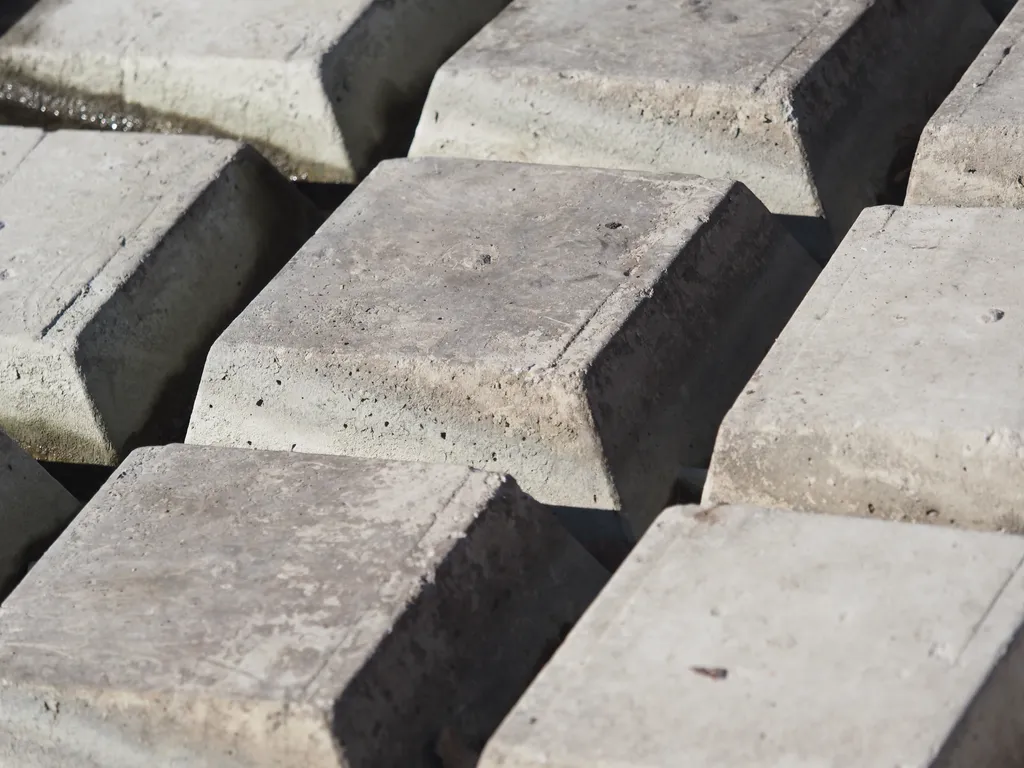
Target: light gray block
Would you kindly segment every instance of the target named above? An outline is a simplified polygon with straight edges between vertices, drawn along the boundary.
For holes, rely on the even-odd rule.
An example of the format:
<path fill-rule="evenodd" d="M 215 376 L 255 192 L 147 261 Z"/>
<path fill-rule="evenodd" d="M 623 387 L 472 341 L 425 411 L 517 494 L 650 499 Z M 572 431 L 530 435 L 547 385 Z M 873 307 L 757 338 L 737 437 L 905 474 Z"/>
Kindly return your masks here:
<path fill-rule="evenodd" d="M 4 184 L 10 175 L 16 170 L 18 166 L 39 142 L 43 137 L 43 131 L 37 129 L 13 127 L 0 127 L 0 185 Z"/>
<path fill-rule="evenodd" d="M 30 9 L 0 40 L 0 111 L 15 109 L 15 119 L 76 124 L 117 130 L 180 131 L 235 137 L 249 141 L 287 173 L 317 181 L 353 181 L 370 170 L 377 157 L 415 117 L 414 111 L 438 66 L 500 10 L 508 0 L 181 0 L 170 4 L 164 0 L 38 0 Z"/>
<path fill-rule="evenodd" d="M 136 768 L 143 765 L 201 768 L 424 766 L 432 743 L 444 726 L 482 744 L 560 639 L 604 584 L 607 574 L 540 505 L 521 492 L 511 478 L 459 467 L 188 446 L 137 450 L 31 572 L 0 611 L 0 763 L 27 767 Z"/>
<path fill-rule="evenodd" d="M 441 158 L 382 163 L 216 343 L 207 360 L 187 442 L 465 464 L 510 472 L 533 497 L 550 504 L 623 510 L 637 532 L 664 506 L 677 470 L 708 460 L 720 419 L 818 272 L 817 266 L 741 184 L 674 176 Z"/>
<path fill-rule="evenodd" d="M 73 518 L 80 506 L 76 499 L 4 433 L 0 430 L 0 601 L 4 598 L 27 567 L 29 550 L 45 542 Z"/>
<path fill-rule="evenodd" d="M 182 386 L 173 379 L 190 365 L 201 361 L 208 345 L 246 298 L 301 246 L 320 220 L 310 203 L 256 153 L 231 142 L 189 137 L 111 135 L 73 131 L 49 133 L 26 154 L 28 144 L 38 134 L 0 127 L 0 140 L 9 158 L 22 157 L 0 180 L 0 367 L 0 425 L 34 457 L 65 462 L 114 463 L 151 420 L 157 401 L 170 388 Z"/>
<path fill-rule="evenodd" d="M 1019 301 L 1024 288 L 1019 245 L 1024 239 L 1024 210 L 878 207 L 864 212 L 722 423 L 704 494 L 704 502 L 741 502 L 808 510 L 949 523 L 972 527 L 1024 531 L 1024 406 L 1018 388 L 1024 361 L 1024 312 Z"/>
<path fill-rule="evenodd" d="M 977 0 L 828 0 L 686 0 L 517 0 L 438 70 L 410 153 L 692 173 L 741 180 L 774 212 L 802 216 L 827 216 L 835 233 L 845 233 L 862 208 L 872 204 L 910 162 L 911 149 L 922 127 L 992 32 L 995 24 Z"/>
<path fill-rule="evenodd" d="M 490 740 L 479 768 L 578 768 L 588 766 L 663 768 L 800 766 L 934 768 L 1011 768 L 1024 762 L 1024 650 L 1020 635 L 1024 613 L 1024 541 L 1021 537 L 743 507 L 675 507 L 663 513 Z"/>
<path fill-rule="evenodd" d="M 1024 5 L 1018 5 L 1008 16 L 925 128 L 914 160 L 908 188 L 907 203 L 926 205 L 984 206 L 1024 208 L 1024 44 Z"/>

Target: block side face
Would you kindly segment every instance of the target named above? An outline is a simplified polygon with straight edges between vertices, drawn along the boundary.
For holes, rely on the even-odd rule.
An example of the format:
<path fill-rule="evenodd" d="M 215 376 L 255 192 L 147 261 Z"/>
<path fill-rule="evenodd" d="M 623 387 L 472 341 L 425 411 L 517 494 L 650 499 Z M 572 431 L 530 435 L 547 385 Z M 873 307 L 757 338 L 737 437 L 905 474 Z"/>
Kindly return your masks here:
<path fill-rule="evenodd" d="M 696 515 L 675 508 L 663 514 L 543 671 L 488 745 L 481 766 L 676 765 L 680 764 L 749 766 L 836 761 L 850 766 L 876 762 L 929 766 L 1024 619 L 1020 608 L 1022 545 L 1020 538 L 768 510 L 719 507 Z M 725 670 L 725 679 L 715 679 L 712 670 Z"/>
<path fill-rule="evenodd" d="M 88 321 L 77 339 L 76 358 L 87 386 L 119 452 L 139 437 L 165 388 L 173 385 L 174 377 L 202 360 L 208 346 L 234 315 L 304 243 L 321 219 L 310 203 L 253 151 L 236 151 L 220 165 L 213 168 L 206 185 L 189 201 L 174 197 L 149 216 L 130 238 L 143 244 L 144 257 L 117 280 L 117 290 Z"/>
<path fill-rule="evenodd" d="M 907 200 L 911 204 L 1008 207 L 1024 207 L 1024 168 L 1019 161 L 1024 145 L 1024 130 L 1020 129 L 1024 106 L 1019 86 L 1024 74 L 1024 59 L 1018 44 L 1024 36 L 1024 5 L 1008 16 L 931 120 L 921 139 L 910 178 Z"/>
<path fill-rule="evenodd" d="M 362 666 L 431 567 L 430 555 L 419 553 L 419 542 L 429 533 L 439 544 L 464 530 L 479 510 L 468 504 L 453 509 L 447 502 L 467 479 L 466 468 L 397 465 L 338 458 L 179 446 L 136 451 L 49 551 L 0 610 L 5 680 L 12 684 L 117 691 L 169 691 L 202 698 L 306 702 L 305 690 L 328 658 L 341 653 L 346 663 L 338 679 Z"/>
<path fill-rule="evenodd" d="M 0 600 L 4 599 L 7 585 L 20 574 L 20 569 L 26 565 L 23 558 L 26 548 L 54 533 L 74 516 L 80 505 L 67 491 L 8 436 L 0 431 Z"/>
<path fill-rule="evenodd" d="M 470 744 L 483 744 L 526 688 L 546 658 L 606 582 L 607 574 L 546 511 L 516 488 L 512 481 L 495 488 L 485 509 L 436 570 L 430 587 L 423 590 L 377 649 L 373 665 L 365 667 L 334 705 L 333 721 L 336 737 L 351 764 L 405 765 L 419 764 L 424 746 L 432 744 L 443 727 L 451 727 Z M 336 688 L 330 662 L 310 690 L 313 697 Z M 383 743 L 376 735 L 383 731 L 402 735 Z M 416 695 L 395 695 L 413 689 Z"/>
<path fill-rule="evenodd" d="M 655 281 L 728 183 L 590 170 L 432 159 L 384 164 L 221 337 L 210 354 L 190 428 L 188 441 L 462 463 L 512 472 L 533 496 L 550 503 L 617 506 L 583 396 L 581 372 L 641 299 L 643 288 Z"/>
<path fill-rule="evenodd" d="M 745 187 L 736 184 L 708 211 L 704 225 L 678 246 L 677 258 L 651 284 L 649 292 L 596 357 L 586 379 L 588 400 L 620 498 L 636 532 L 642 532 L 663 508 L 680 467 L 699 466 L 709 460 L 720 421 L 819 272 L 815 263 Z"/>
<path fill-rule="evenodd" d="M 935 209 L 910 207 L 870 216 L 850 234 L 724 422 L 712 464 L 708 501 L 754 499 L 821 511 L 898 514 L 981 526 L 1018 528 L 1015 512 L 1020 500 L 1020 457 L 1024 420 L 1012 384 L 1019 364 L 1012 341 L 1024 320 L 1015 313 L 1017 261 L 1014 231 L 1024 235 L 1024 219 L 1017 210 Z"/>

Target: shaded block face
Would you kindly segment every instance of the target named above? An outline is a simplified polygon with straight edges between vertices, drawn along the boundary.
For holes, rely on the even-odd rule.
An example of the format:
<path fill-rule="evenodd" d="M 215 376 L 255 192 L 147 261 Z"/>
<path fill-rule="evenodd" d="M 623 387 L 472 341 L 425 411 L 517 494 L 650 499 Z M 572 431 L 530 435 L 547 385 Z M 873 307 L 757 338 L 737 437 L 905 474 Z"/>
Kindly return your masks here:
<path fill-rule="evenodd" d="M 67 131 L 41 135 L 19 129 L 0 128 L 0 215 L 4 225 L 0 232 L 0 426 L 39 459 L 100 464 L 115 463 L 127 444 L 152 422 L 157 404 L 185 368 L 201 360 L 207 346 L 245 299 L 296 251 L 320 220 L 309 203 L 254 152 L 233 143 L 200 138 L 110 135 Z"/>
<path fill-rule="evenodd" d="M 741 180 L 775 213 L 828 218 L 834 233 L 845 233 L 861 209 L 887 194 L 910 163 L 913 143 L 926 121 L 990 34 L 995 24 L 977 0 L 829 0 L 725 0 L 666 3 L 659 0 L 517 0 L 438 70 L 410 153 L 690 173 Z"/>
<path fill-rule="evenodd" d="M 1021 537 L 745 507 L 718 507 L 707 509 L 677 507 L 664 511 L 488 743 L 480 768 L 573 768 L 602 765 L 672 768 L 683 766 L 831 765 L 840 768 L 870 765 L 960 768 L 1019 765 L 1024 753 L 1024 649 L 1018 636 L 1024 616 L 1024 541 Z"/>
<path fill-rule="evenodd" d="M 1024 236 L 1024 212 L 1014 210 L 880 207 L 864 212 L 727 416 L 717 440 L 704 497 L 706 502 L 742 502 L 818 511 L 951 523 L 978 528 L 1024 530 L 1020 512 L 1024 496 L 1024 414 L 1018 384 L 1024 359 L 1018 341 L 1024 329 L 1019 297 L 1024 286 L 1019 244 Z"/>
<path fill-rule="evenodd" d="M 388 162 L 380 166 L 221 337 L 209 355 L 187 442 L 457 463 L 511 472 L 540 501 L 582 507 L 623 508 L 639 531 L 661 510 L 679 468 L 708 459 L 718 422 L 817 273 L 817 267 L 744 187 L 729 182 L 625 172 L 442 159 Z"/>
<path fill-rule="evenodd" d="M 0 602 L 5 598 L 9 590 L 30 564 L 36 549 L 42 547 L 68 523 L 79 509 L 79 503 L 65 489 L 11 439 L 0 430 Z"/>
<path fill-rule="evenodd" d="M 437 67 L 506 4 L 507 0 L 186 0 L 169 5 L 163 0 L 110 0 L 98 5 L 90 0 L 39 0 L 17 21 L 0 38 L 0 115 L 21 124 L 53 124 L 122 130 L 202 133 L 243 139 L 257 147 L 284 172 L 314 181 L 353 181 L 371 168 L 377 156 L 401 135 L 410 133 L 416 102 L 421 100 Z"/>
<path fill-rule="evenodd" d="M 1024 4 L 1013 9 L 1009 14 L 925 128 L 914 161 L 907 194 L 907 203 L 926 205 L 978 207 L 982 206 L 1024 208 L 1024 45 Z"/>
<path fill-rule="evenodd" d="M 484 740 L 516 700 L 552 648 L 602 586 L 607 575 L 543 509 L 504 477 L 459 467 L 398 464 L 371 460 L 184 446 L 135 451 L 0 609 L 0 758 L 25 766 L 73 765 L 124 768 L 141 765 L 248 766 L 340 766 L 423 765 L 442 726 L 453 726 L 471 742 Z"/>

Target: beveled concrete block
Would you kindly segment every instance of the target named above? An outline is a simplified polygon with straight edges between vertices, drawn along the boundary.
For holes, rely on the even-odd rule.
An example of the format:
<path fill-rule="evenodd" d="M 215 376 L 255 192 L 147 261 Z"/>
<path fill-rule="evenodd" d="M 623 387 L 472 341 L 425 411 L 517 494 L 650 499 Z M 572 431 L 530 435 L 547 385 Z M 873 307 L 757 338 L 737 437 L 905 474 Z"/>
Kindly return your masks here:
<path fill-rule="evenodd" d="M 910 166 L 913 145 L 923 126 L 990 35 L 995 23 L 977 0 L 835 0 L 826 3 L 803 0 L 690 0 L 684 3 L 653 0 L 517 0 L 438 70 L 410 153 L 689 173 L 742 180 L 774 213 L 827 218 L 837 236 L 845 232 L 863 207 L 875 204 Z"/>
<path fill-rule="evenodd" d="M 169 3 L 165 0 L 42 0 L 17 4 L 24 14 L 0 39 L 0 112 L 11 111 L 15 121 L 112 129 L 201 133 L 245 139 L 286 173 L 316 181 L 353 181 L 370 170 L 380 154 L 410 131 L 416 109 L 437 67 L 507 4 L 507 0 L 194 0 Z"/>
<path fill-rule="evenodd" d="M 30 550 L 43 544 L 73 518 L 80 506 L 76 499 L 4 433 L 0 430 L 0 601 L 4 598 L 29 565 Z"/>
<path fill-rule="evenodd" d="M 1024 353 L 1017 341 L 1024 332 L 1024 317 L 1019 298 L 1024 288 L 1019 244 L 1024 238 L 1024 210 L 878 207 L 864 212 L 722 423 L 704 493 L 704 502 L 735 502 L 1023 531 L 1024 475 L 1024 408 L 1018 386 Z"/>
<path fill-rule="evenodd" d="M 153 419 L 155 405 L 166 391 L 182 385 L 174 377 L 204 357 L 207 346 L 245 300 L 295 252 L 321 220 L 310 203 L 256 153 L 231 142 L 191 137 L 109 135 L 74 131 L 50 133 L 25 153 L 36 134 L 0 127 L 0 146 L 12 146 L 5 158 L 22 157 L 0 180 L 0 367 L 0 426 L 35 457 L 54 461 L 111 464 Z"/>
<path fill-rule="evenodd" d="M 465 464 L 510 472 L 534 498 L 550 504 L 623 510 L 637 532 L 663 507 L 678 469 L 708 460 L 719 421 L 818 272 L 818 267 L 741 184 L 679 176 L 445 159 L 390 161 L 377 169 L 218 340 L 208 358 L 187 442 Z"/>
<path fill-rule="evenodd" d="M 925 205 L 987 206 L 1024 208 L 1024 52 L 1024 5 L 1018 5 L 1009 14 L 925 128 L 914 160 L 908 187 L 907 203 Z"/>
<path fill-rule="evenodd" d="M 607 575 L 541 506 L 520 491 L 512 479 L 467 468 L 190 446 L 135 451 L 0 609 L 0 763 L 29 767 L 135 768 L 145 765 L 233 768 L 425 766 L 432 742 L 445 726 L 481 744 L 519 696 L 558 641 L 604 584 Z"/>
<path fill-rule="evenodd" d="M 645 768 L 802 766 L 934 768 L 1011 768 L 1024 762 L 1024 578 L 1022 537 L 744 507 L 675 507 L 663 513 L 490 740 L 479 768 L 568 768 L 614 766 Z"/>

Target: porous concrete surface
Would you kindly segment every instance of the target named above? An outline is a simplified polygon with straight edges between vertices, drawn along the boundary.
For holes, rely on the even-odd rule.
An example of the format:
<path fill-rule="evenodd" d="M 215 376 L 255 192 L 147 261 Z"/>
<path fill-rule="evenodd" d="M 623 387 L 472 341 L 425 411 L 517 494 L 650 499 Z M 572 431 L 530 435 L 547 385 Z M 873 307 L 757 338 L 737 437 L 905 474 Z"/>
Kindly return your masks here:
<path fill-rule="evenodd" d="M 143 765 L 203 768 L 425 766 L 435 738 L 446 725 L 470 744 L 484 742 L 562 637 L 605 583 L 607 575 L 541 506 L 520 491 L 511 478 L 464 468 L 181 445 L 135 451 L 0 609 L 0 763 L 28 767 L 136 768 Z"/>
<path fill-rule="evenodd" d="M 741 502 L 806 510 L 958 524 L 970 527 L 1024 531 L 1021 511 L 1024 500 L 1024 407 L 1018 390 L 1024 355 L 1018 340 L 1024 332 L 1020 298 L 1024 285 L 1019 245 L 1024 239 L 1024 210 L 877 207 L 863 213 L 722 423 L 704 492 L 704 502 Z"/>
<path fill-rule="evenodd" d="M 26 560 L 28 549 L 45 542 L 71 520 L 80 507 L 79 502 L 12 440 L 0 430 L 0 601 L 4 598 L 9 588 L 29 564 Z"/>
<path fill-rule="evenodd" d="M 642 531 L 665 505 L 677 470 L 708 461 L 718 423 L 818 273 L 817 266 L 744 186 L 732 182 L 642 173 L 451 159 L 394 160 L 380 165 L 217 341 L 207 360 L 187 442 L 464 464 L 508 472 L 542 503 L 623 510 L 635 532 Z"/>
<path fill-rule="evenodd" d="M 663 513 L 500 727 L 483 754 L 480 768 L 532 768 L 728 766 L 735 768 L 774 766 L 900 766 L 904 768 L 1011 768 L 1024 763 L 1024 648 L 1020 637 L 1024 613 L 1024 539 L 1015 536 L 724 505 L 709 509 L 675 507 Z"/>
<path fill-rule="evenodd" d="M 43 137 L 43 131 L 38 129 L 15 127 L 0 127 L 0 185 L 4 184 L 22 161 L 35 147 Z"/>
<path fill-rule="evenodd" d="M 179 0 L 170 6 L 163 0 L 38 0 L 27 12 L 0 40 L 0 106 L 25 106 L 20 115 L 117 130 L 181 130 L 240 138 L 255 145 L 287 173 L 317 181 L 351 181 L 369 170 L 394 129 L 415 119 L 415 111 L 437 67 L 500 10 L 508 0 Z"/>
<path fill-rule="evenodd" d="M 438 70 L 410 153 L 679 172 L 741 180 L 774 212 L 811 217 L 826 215 L 835 234 L 844 234 L 862 208 L 873 204 L 909 161 L 920 130 L 993 31 L 994 22 L 977 0 L 826 0 L 686 0 L 517 0 Z"/>
<path fill-rule="evenodd" d="M 1008 16 L 926 126 L 914 160 L 908 187 L 907 202 L 911 204 L 974 207 L 983 206 L 1024 208 L 1024 44 L 1024 5 L 1018 5 Z"/>
<path fill-rule="evenodd" d="M 321 221 L 309 202 L 255 152 L 232 142 L 193 137 L 122 135 L 69 131 L 44 134 L 0 127 L 4 171 L 0 176 L 0 369 L 0 426 L 37 459 L 111 465 L 151 418 L 157 400 L 189 364 L 203 359 L 208 343 L 227 325 L 237 308 L 295 252 Z"/>

